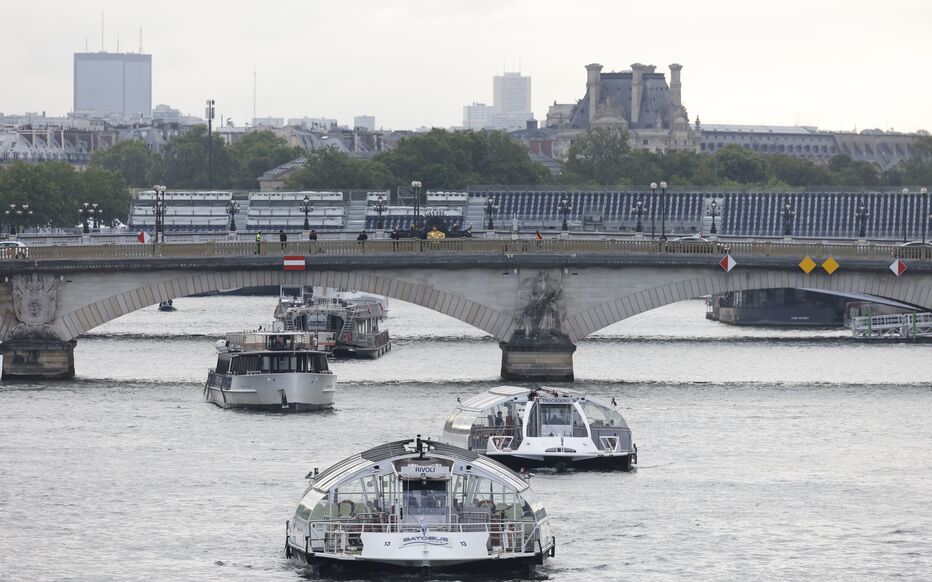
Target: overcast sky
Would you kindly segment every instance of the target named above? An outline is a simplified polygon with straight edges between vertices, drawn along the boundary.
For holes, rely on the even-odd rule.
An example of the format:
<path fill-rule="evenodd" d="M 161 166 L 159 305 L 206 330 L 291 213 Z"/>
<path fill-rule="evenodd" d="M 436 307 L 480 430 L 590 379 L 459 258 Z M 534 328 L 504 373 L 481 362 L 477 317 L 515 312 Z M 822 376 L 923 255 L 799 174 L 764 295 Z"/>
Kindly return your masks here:
<path fill-rule="evenodd" d="M 153 104 L 165 104 L 202 117 L 204 99 L 216 99 L 217 113 L 240 124 L 252 120 L 254 66 L 258 74 L 257 115 L 281 117 L 330 117 L 349 125 L 354 115 L 373 114 L 379 127 L 401 129 L 462 124 L 462 106 L 475 101 L 491 104 L 492 77 L 507 68 L 532 76 L 533 113 L 542 121 L 551 102 L 572 103 L 585 95 L 585 64 L 598 61 L 606 71 L 629 69 L 631 63 L 655 64 L 666 73 L 669 63 L 682 63 L 683 97 L 692 121 L 698 114 L 704 123 L 812 125 L 831 130 L 877 128 L 903 131 L 932 130 L 932 32 L 932 2 L 925 0 L 781 0 L 768 3 L 750 0 L 555 1 L 549 0 L 274 0 L 266 2 L 230 0 L 94 1 L 9 0 L 0 9 L 3 33 L 0 37 L 0 113 L 14 114 L 32 111 L 60 115 L 72 110 L 73 52 L 101 50 L 101 9 L 105 15 L 105 49 L 127 51 L 138 51 L 140 25 L 144 52 L 153 54 Z"/>

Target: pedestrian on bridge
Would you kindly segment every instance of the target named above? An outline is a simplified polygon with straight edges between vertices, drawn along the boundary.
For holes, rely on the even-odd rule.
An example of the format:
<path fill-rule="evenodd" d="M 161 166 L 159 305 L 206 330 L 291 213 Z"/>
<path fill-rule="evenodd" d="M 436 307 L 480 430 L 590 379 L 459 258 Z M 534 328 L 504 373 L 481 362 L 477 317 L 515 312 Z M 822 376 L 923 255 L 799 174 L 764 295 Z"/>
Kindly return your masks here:
<path fill-rule="evenodd" d="M 318 240 L 318 236 L 315 229 L 311 229 L 308 236 L 309 240 L 314 241 Z"/>
<path fill-rule="evenodd" d="M 288 238 L 286 233 L 281 229 L 280 228 L 279 235 L 279 236 L 281 248 L 284 252 Z"/>
<path fill-rule="evenodd" d="M 262 231 L 258 231 L 255 237 L 257 248 L 256 254 L 259 255 L 261 254 Z"/>

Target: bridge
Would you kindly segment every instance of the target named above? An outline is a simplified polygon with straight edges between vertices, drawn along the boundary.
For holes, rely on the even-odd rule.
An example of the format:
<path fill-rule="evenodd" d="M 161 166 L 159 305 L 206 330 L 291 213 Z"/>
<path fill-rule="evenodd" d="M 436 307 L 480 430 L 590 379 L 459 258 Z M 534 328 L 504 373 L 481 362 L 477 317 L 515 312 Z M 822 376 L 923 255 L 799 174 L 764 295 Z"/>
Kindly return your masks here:
<path fill-rule="evenodd" d="M 259 254 L 255 243 L 229 241 L 147 244 L 89 244 L 30 248 L 28 259 L 0 258 L 0 337 L 4 377 L 73 377 L 74 347 L 81 334 L 130 312 L 176 297 L 255 286 L 308 285 L 356 289 L 427 307 L 481 329 L 500 340 L 503 378 L 521 380 L 572 380 L 575 342 L 600 329 L 645 311 L 690 298 L 733 291 L 778 288 L 800 288 L 878 295 L 932 311 L 932 253 L 929 248 L 850 243 L 730 241 L 726 242 L 556 238 L 546 240 L 504 239 L 309 241 L 263 243 Z M 305 270 L 283 270 L 284 255 L 305 257 Z M 893 261 L 901 259 L 906 271 L 896 276 L 890 267 Z M 727 272 L 720 263 L 725 255 L 732 257 L 735 266 Z"/>

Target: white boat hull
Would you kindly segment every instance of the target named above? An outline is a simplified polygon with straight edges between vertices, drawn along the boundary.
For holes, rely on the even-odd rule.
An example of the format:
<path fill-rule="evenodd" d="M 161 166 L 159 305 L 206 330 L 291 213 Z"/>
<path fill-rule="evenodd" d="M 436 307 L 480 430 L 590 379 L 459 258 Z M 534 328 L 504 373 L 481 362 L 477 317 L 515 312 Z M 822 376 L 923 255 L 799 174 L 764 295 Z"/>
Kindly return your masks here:
<path fill-rule="evenodd" d="M 208 381 L 205 387 L 205 399 L 223 408 L 244 408 L 270 410 L 310 411 L 331 408 L 334 401 L 336 378 L 335 374 L 301 373 L 227 375 L 210 372 Z"/>

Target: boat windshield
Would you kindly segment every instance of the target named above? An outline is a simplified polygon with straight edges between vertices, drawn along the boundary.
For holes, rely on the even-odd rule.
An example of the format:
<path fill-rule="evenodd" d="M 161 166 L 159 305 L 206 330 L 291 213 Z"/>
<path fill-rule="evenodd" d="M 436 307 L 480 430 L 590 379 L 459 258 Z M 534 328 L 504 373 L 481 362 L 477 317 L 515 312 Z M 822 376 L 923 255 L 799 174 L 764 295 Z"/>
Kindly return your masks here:
<path fill-rule="evenodd" d="M 528 428 L 528 436 L 548 436 L 581 437 L 588 436 L 585 423 L 579 409 L 571 398 L 542 398 L 537 401 L 535 411 L 530 420 Z"/>

